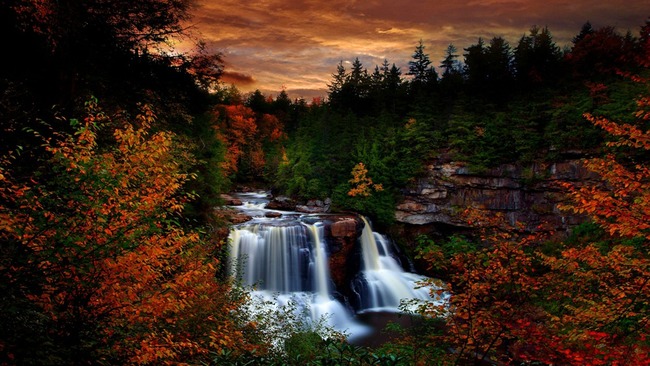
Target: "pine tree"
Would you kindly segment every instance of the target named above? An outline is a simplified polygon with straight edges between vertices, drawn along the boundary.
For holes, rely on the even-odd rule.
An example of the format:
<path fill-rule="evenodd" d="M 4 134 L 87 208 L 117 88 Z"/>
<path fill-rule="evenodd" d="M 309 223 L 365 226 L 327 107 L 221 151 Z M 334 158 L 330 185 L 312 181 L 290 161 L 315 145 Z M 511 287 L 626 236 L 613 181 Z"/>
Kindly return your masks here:
<path fill-rule="evenodd" d="M 475 88 L 483 85 L 486 79 L 487 73 L 487 61 L 485 56 L 487 51 L 483 39 L 479 37 L 478 43 L 465 49 L 466 53 L 464 54 L 465 62 L 465 66 L 464 71 L 467 79 L 470 86 Z"/>
<path fill-rule="evenodd" d="M 456 54 L 457 50 L 453 44 L 449 44 L 446 50 L 445 57 L 440 66 L 444 71 L 442 75 L 444 79 L 445 78 L 450 76 L 453 74 L 458 72 L 458 61 L 456 60 L 460 55 Z"/>
<path fill-rule="evenodd" d="M 547 27 L 541 29 L 535 26 L 530 29 L 529 35 L 523 35 L 514 51 L 514 61 L 516 72 L 516 77 L 520 83 L 531 84 L 529 83 L 537 84 L 545 82 L 558 76 L 561 54 L 559 47 L 553 41 L 551 34 Z"/>
<path fill-rule="evenodd" d="M 421 39 L 412 57 L 413 61 L 409 61 L 409 72 L 406 74 L 413 76 L 412 84 L 426 85 L 437 82 L 437 74 L 430 61 L 429 55 L 424 52 L 425 48 Z"/>
<path fill-rule="evenodd" d="M 590 22 L 588 20 L 582 27 L 580 33 L 573 38 L 572 40 L 573 44 L 576 44 L 588 36 L 594 33 L 594 31 Z"/>

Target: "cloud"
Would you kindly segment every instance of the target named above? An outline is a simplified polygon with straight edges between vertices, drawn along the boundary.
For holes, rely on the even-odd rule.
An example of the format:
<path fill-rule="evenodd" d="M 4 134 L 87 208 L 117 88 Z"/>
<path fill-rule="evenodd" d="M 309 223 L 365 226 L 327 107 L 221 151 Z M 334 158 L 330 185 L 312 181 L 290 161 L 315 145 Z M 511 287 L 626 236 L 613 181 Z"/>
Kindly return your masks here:
<path fill-rule="evenodd" d="M 534 25 L 548 26 L 557 44 L 561 47 L 569 43 L 584 22 L 589 21 L 596 27 L 612 25 L 624 32 L 629 29 L 636 33 L 650 12 L 645 0 L 614 0 L 596 3 L 586 0 L 464 0 L 441 2 L 414 0 L 355 0 L 297 0 L 290 2 L 283 0 L 200 0 L 194 12 L 193 24 L 211 49 L 222 53 L 227 64 L 224 80 L 228 77 L 244 92 L 254 90 L 295 90 L 306 93 L 323 93 L 303 96 L 309 99 L 315 95 L 325 96 L 328 83 L 339 61 L 352 61 L 357 56 L 370 71 L 385 59 L 405 68 L 419 40 L 422 39 L 435 66 L 439 63 L 448 44 L 453 43 L 462 55 L 463 49 L 475 43 L 479 37 L 486 39 L 501 35 L 514 47 L 519 38 Z"/>
<path fill-rule="evenodd" d="M 255 78 L 249 74 L 232 71 L 225 70 L 221 76 L 221 80 L 225 83 L 229 84 L 242 85 L 251 85 L 256 82 Z"/>

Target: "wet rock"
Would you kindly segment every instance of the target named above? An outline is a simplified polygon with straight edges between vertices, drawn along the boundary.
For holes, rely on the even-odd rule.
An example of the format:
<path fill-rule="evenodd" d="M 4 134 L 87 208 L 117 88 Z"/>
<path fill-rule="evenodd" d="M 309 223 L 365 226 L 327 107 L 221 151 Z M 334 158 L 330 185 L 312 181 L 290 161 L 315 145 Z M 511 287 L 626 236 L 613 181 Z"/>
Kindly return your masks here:
<path fill-rule="evenodd" d="M 265 213 L 265 217 L 270 218 L 277 218 L 282 216 L 282 214 L 281 212 L 273 211 L 269 211 Z"/>
<path fill-rule="evenodd" d="M 229 221 L 233 224 L 240 224 L 251 220 L 252 218 L 251 216 L 241 213 L 236 213 L 231 216 L 230 217 Z"/>
<path fill-rule="evenodd" d="M 331 235 L 336 238 L 352 238 L 352 237 L 356 238 L 358 235 L 358 221 L 353 218 L 347 218 L 342 220 L 331 223 Z"/>
<path fill-rule="evenodd" d="M 221 194 L 220 196 L 226 205 L 236 206 L 240 206 L 243 204 L 241 200 L 237 198 L 231 196 L 227 194 Z"/>
<path fill-rule="evenodd" d="M 296 211 L 300 212 L 313 214 L 314 213 L 326 213 L 330 211 L 331 199 L 327 198 L 325 201 L 319 200 L 308 200 L 305 205 L 297 205 L 295 209 Z"/>
<path fill-rule="evenodd" d="M 312 214 L 315 213 L 323 213 L 325 212 L 323 208 L 323 207 L 314 206 L 302 205 L 296 205 L 295 207 L 295 211 Z"/>
<path fill-rule="evenodd" d="M 270 200 L 266 207 L 267 209 L 278 210 L 292 211 L 296 210 L 296 202 L 290 198 L 285 196 L 277 196 Z"/>

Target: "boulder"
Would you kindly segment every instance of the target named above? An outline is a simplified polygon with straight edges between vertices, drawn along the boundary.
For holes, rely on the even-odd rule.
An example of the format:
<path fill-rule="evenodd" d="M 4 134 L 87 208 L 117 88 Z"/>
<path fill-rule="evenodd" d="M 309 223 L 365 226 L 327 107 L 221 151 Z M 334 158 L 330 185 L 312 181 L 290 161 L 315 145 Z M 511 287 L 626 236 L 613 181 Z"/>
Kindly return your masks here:
<path fill-rule="evenodd" d="M 241 200 L 237 198 L 231 196 L 227 194 L 221 194 L 220 196 L 226 205 L 235 206 L 240 206 L 243 204 Z"/>
<path fill-rule="evenodd" d="M 270 200 L 270 201 L 265 208 L 275 210 L 294 211 L 296 208 L 296 202 L 290 198 L 285 196 L 277 196 Z"/>
<path fill-rule="evenodd" d="M 229 221 L 233 224 L 237 225 L 251 220 L 252 218 L 251 216 L 241 213 L 235 213 L 230 217 Z"/>
<path fill-rule="evenodd" d="M 352 218 L 347 218 L 342 220 L 331 223 L 331 235 L 336 238 L 352 238 L 352 237 L 356 238 L 358 235 L 357 226 L 358 228 L 358 223 L 356 219 Z"/>

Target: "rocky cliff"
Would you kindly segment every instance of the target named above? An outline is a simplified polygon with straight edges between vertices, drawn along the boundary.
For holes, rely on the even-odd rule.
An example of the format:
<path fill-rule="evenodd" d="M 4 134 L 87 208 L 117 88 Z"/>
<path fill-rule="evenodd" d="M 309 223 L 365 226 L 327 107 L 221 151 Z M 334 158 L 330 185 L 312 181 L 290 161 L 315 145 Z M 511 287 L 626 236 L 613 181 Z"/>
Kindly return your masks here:
<path fill-rule="evenodd" d="M 473 172 L 465 165 L 445 157 L 440 157 L 427 166 L 426 172 L 410 187 L 403 192 L 403 199 L 397 206 L 395 215 L 397 223 L 419 226 L 435 224 L 462 227 L 467 226 L 459 217 L 458 213 L 466 208 L 475 208 L 489 215 L 500 211 L 511 223 L 518 222 L 523 223 L 529 228 L 533 228 L 543 222 L 549 223 L 558 230 L 565 230 L 580 221 L 577 217 L 558 209 L 558 204 L 566 199 L 558 183 L 562 181 L 567 182 L 582 182 L 596 178 L 583 167 L 579 159 L 568 159 L 553 163 L 526 166 L 506 165 L 478 174 Z"/>

